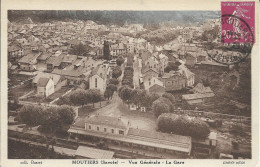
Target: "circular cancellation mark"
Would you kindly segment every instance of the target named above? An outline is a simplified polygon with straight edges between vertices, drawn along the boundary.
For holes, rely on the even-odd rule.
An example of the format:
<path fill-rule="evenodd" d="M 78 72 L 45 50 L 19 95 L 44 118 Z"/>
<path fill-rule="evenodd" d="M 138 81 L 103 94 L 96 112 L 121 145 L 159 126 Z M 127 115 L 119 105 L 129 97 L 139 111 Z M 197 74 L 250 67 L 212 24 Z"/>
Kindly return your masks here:
<path fill-rule="evenodd" d="M 242 19 L 236 16 L 232 15 L 222 15 L 221 20 L 221 24 L 222 28 L 221 33 L 221 40 L 223 44 L 223 45 L 214 50 L 208 51 L 207 52 L 208 56 L 213 60 L 221 64 L 228 65 L 238 64 L 244 60 L 250 55 L 252 47 L 254 43 L 254 38 L 253 33 L 249 25 Z"/>

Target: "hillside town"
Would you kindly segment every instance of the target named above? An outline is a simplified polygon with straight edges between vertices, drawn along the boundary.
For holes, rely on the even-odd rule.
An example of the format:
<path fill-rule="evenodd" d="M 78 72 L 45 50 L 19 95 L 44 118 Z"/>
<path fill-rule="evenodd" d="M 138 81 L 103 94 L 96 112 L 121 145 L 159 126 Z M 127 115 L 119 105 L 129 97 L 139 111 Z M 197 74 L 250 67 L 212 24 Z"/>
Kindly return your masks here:
<path fill-rule="evenodd" d="M 55 20 L 47 22 L 35 22 L 31 17 L 15 21 L 8 21 L 8 151 L 8 156 L 15 159 L 38 158 L 51 158 L 55 159 L 70 158 L 109 159 L 115 158 L 130 159 L 134 158 L 143 159 L 183 159 L 187 158 L 196 159 L 244 159 L 251 158 L 251 94 L 250 83 L 251 71 L 250 56 L 244 61 L 238 64 L 220 63 L 210 57 L 209 52 L 238 58 L 245 54 L 239 50 L 223 49 L 220 37 L 220 22 L 219 18 L 206 20 L 202 23 L 191 25 L 167 25 L 161 24 L 156 28 L 138 23 L 124 22 L 123 26 L 112 24 L 99 24 L 93 20 L 69 20 L 65 21 Z"/>

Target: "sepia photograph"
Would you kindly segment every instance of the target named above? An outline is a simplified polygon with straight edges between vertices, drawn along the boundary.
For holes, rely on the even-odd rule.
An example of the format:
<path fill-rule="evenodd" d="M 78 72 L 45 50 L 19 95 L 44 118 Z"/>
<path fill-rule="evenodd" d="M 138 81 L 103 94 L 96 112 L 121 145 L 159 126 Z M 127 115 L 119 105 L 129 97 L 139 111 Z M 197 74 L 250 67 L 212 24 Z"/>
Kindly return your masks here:
<path fill-rule="evenodd" d="M 35 164 L 41 163 L 33 159 L 134 159 L 142 159 L 143 164 L 158 164 L 150 159 L 252 159 L 252 119 L 251 54 L 256 41 L 255 22 L 255 2 L 221 2 L 221 10 L 171 10 L 167 11 L 145 10 L 7 10 L 7 21 L 8 79 L 8 92 L 7 159 L 32 159 Z"/>

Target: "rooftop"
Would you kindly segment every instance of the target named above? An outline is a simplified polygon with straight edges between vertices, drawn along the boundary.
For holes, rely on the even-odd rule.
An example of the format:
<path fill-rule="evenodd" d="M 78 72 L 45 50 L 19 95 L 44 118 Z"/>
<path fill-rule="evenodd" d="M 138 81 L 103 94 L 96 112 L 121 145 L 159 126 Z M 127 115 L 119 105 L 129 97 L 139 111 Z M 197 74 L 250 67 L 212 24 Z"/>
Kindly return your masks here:
<path fill-rule="evenodd" d="M 34 64 L 35 62 L 34 63 L 35 59 L 36 59 L 40 56 L 42 52 L 39 52 L 35 53 L 31 53 L 23 57 L 17 62 L 22 63 Z"/>
<path fill-rule="evenodd" d="M 50 78 L 46 78 L 43 77 L 39 78 L 39 79 L 37 83 L 37 86 L 40 87 L 45 87 L 49 81 Z"/>
<path fill-rule="evenodd" d="M 85 118 L 85 122 L 88 123 L 98 125 L 104 125 L 111 126 L 116 128 L 120 128 L 127 129 L 127 125 L 125 125 L 121 119 L 116 117 L 104 116 L 95 115 L 95 116 Z"/>
<path fill-rule="evenodd" d="M 129 129 L 130 133 L 130 137 L 129 135 L 125 136 L 121 135 L 115 135 L 101 132 L 85 130 L 84 128 L 81 128 L 73 126 L 67 131 L 70 133 L 76 133 L 86 135 L 94 136 L 98 137 L 105 138 L 112 140 L 123 142 L 131 143 L 145 146 L 159 148 L 163 149 L 172 150 L 188 153 L 189 154 L 191 150 L 191 138 L 186 136 L 173 135 L 171 139 L 171 137 L 166 140 L 163 139 L 164 135 L 163 134 L 165 133 L 155 132 L 159 134 L 158 135 L 154 138 L 147 138 L 146 134 L 152 133 L 153 132 L 140 130 L 140 131 L 137 135 L 134 130 L 131 130 L 132 128 Z M 175 142 L 176 138 L 175 140 L 174 137 L 179 137 L 181 138 L 177 139 L 181 141 Z M 161 135 L 162 137 L 160 139 L 156 138 L 157 137 Z M 142 133 L 146 133 L 143 136 Z M 174 139 L 173 141 L 169 140 Z M 169 135 L 171 134 L 167 134 L 165 135 Z"/>
<path fill-rule="evenodd" d="M 206 93 L 200 94 L 202 93 L 197 93 L 195 94 L 188 94 L 182 95 L 182 98 L 186 100 L 191 100 L 205 98 L 213 97 L 215 94 L 213 93 Z"/>
<path fill-rule="evenodd" d="M 114 152 L 105 150 L 98 149 L 84 146 L 79 146 L 75 153 L 75 155 L 88 158 L 93 159 L 112 159 L 114 155 Z"/>

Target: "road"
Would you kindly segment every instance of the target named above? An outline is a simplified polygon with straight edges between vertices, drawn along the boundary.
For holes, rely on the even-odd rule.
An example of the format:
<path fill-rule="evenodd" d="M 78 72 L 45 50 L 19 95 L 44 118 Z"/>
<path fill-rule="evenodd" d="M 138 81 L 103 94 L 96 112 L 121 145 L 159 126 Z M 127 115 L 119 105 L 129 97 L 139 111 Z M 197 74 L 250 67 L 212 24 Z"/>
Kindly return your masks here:
<path fill-rule="evenodd" d="M 140 88 L 139 80 L 141 75 L 141 70 L 142 66 L 140 61 L 137 56 L 136 54 L 134 57 L 134 65 L 133 63 L 134 74 L 133 78 L 134 86 L 135 89 Z"/>
<path fill-rule="evenodd" d="M 135 128 L 144 129 L 142 130 L 156 131 L 156 118 L 152 115 L 149 113 L 142 113 L 139 111 L 131 111 L 129 110 L 127 105 L 123 103 L 117 93 L 114 93 L 113 97 L 110 104 L 90 114 L 91 115 L 100 115 L 114 117 L 121 117 L 121 120 L 127 125 L 129 121 L 130 127 Z"/>

